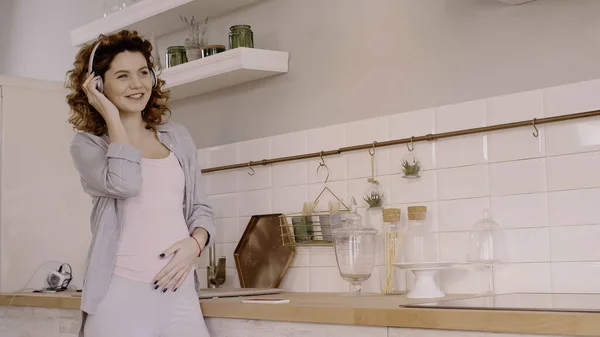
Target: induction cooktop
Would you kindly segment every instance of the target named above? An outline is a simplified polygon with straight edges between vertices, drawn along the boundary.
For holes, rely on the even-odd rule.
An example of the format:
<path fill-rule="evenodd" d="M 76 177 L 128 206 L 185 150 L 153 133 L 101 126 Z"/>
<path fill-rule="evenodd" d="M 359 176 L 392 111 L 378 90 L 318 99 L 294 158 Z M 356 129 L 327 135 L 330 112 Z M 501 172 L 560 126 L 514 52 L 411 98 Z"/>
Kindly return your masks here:
<path fill-rule="evenodd" d="M 600 294 L 568 293 L 510 293 L 508 294 L 490 295 L 460 299 L 444 300 L 442 299 L 430 302 L 406 305 L 402 307 L 410 308 L 449 309 L 485 310 L 537 311 L 578 312 L 600 312 Z"/>

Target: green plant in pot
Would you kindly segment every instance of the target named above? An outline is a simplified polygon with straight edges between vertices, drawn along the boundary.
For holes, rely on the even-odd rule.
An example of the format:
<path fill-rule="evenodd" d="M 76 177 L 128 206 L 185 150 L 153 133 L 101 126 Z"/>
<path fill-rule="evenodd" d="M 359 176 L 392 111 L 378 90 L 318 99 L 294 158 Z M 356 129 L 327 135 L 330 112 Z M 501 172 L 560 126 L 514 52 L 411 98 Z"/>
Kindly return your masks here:
<path fill-rule="evenodd" d="M 185 40 L 184 45 L 186 50 L 186 54 L 188 61 L 196 60 L 202 57 L 202 49 L 207 46 L 206 38 L 206 34 L 208 29 L 207 24 L 208 26 L 209 17 L 205 17 L 204 24 L 196 20 L 193 15 L 189 20 L 186 16 L 180 16 L 181 21 L 185 23 L 187 27 L 188 31 L 188 36 Z"/>
<path fill-rule="evenodd" d="M 366 194 L 363 198 L 365 202 L 369 205 L 369 209 L 370 208 L 382 207 L 383 205 L 384 194 L 378 190 L 374 189 L 366 193 Z"/>
<path fill-rule="evenodd" d="M 421 165 L 419 161 L 415 159 L 411 160 L 413 161 L 404 160 L 402 163 L 402 169 L 404 174 L 403 178 L 414 179 L 419 178 L 420 176 L 421 169 Z"/>

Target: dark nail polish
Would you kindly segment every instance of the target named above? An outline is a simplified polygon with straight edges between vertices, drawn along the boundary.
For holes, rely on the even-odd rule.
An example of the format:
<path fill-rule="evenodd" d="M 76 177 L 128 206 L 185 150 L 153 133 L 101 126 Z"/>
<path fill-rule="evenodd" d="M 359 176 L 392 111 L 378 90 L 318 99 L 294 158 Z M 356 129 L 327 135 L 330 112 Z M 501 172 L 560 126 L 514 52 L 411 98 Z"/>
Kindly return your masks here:
<path fill-rule="evenodd" d="M 154 288 L 155 290 L 158 289 L 159 285 L 156 285 Z"/>
<path fill-rule="evenodd" d="M 167 288 L 163 288 L 163 293 L 167 291 Z"/>
<path fill-rule="evenodd" d="M 177 290 L 177 288 L 176 288 L 172 291 L 176 292 Z"/>
<path fill-rule="evenodd" d="M 165 256 L 165 255 L 163 252 L 161 255 L 160 253 L 160 258 L 164 258 Z"/>
<path fill-rule="evenodd" d="M 158 280 L 154 281 L 155 286 L 156 285 L 158 281 L 156 281 Z"/>

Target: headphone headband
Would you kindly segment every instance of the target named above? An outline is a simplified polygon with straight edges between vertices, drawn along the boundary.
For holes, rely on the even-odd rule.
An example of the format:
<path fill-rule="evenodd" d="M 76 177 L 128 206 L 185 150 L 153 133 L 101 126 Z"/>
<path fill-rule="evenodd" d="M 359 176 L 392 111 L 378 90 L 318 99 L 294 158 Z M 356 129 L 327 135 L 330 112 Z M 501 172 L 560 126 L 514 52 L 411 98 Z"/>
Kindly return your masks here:
<path fill-rule="evenodd" d="M 94 47 L 90 55 L 88 67 L 88 73 L 92 74 L 92 70 L 93 62 L 96 51 L 98 48 L 101 42 L 99 40 Z"/>

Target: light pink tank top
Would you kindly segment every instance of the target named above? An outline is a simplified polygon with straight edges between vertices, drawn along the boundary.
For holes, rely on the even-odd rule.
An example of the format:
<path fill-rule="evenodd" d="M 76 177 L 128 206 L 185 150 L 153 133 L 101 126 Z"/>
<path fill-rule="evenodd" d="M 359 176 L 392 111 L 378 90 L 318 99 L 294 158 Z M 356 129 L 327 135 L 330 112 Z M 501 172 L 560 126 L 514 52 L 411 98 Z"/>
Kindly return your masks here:
<path fill-rule="evenodd" d="M 183 202 L 185 178 L 183 171 L 176 156 L 171 151 L 167 158 L 159 159 L 141 158 L 142 185 L 140 193 L 136 196 L 125 200 L 123 233 L 122 233 L 113 273 L 119 276 L 146 283 L 151 283 L 163 267 L 172 259 L 173 255 L 161 259 L 159 255 L 174 243 L 189 237 L 189 233 L 183 214 Z M 193 283 L 192 271 L 187 276 L 185 283 L 189 282 Z"/>

